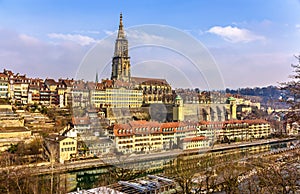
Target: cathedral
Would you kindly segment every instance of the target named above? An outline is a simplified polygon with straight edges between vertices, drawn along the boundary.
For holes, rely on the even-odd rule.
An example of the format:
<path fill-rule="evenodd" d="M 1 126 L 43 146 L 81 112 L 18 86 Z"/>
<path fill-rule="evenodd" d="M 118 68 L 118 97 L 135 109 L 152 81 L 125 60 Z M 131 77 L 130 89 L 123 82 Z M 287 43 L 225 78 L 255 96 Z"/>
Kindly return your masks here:
<path fill-rule="evenodd" d="M 173 98 L 172 89 L 169 83 L 165 79 L 153 78 L 135 77 L 131 77 L 131 73 L 130 66 L 131 68 L 128 43 L 124 29 L 123 24 L 123 18 L 121 13 L 120 15 L 120 20 L 117 38 L 115 43 L 115 47 L 114 54 L 112 61 L 112 69 L 111 73 L 112 87 L 115 88 L 120 88 L 122 87 L 127 89 L 131 89 L 142 90 L 143 96 L 143 104 L 162 103 L 166 104 L 170 104 L 173 102 Z"/>
<path fill-rule="evenodd" d="M 125 33 L 123 27 L 122 14 L 120 14 L 120 21 L 117 39 L 116 39 L 114 55 L 112 61 L 112 67 L 111 80 L 118 80 L 126 82 L 130 82 L 130 77 L 131 79 L 130 72 L 130 59 L 128 51 L 128 41 L 125 35 Z"/>

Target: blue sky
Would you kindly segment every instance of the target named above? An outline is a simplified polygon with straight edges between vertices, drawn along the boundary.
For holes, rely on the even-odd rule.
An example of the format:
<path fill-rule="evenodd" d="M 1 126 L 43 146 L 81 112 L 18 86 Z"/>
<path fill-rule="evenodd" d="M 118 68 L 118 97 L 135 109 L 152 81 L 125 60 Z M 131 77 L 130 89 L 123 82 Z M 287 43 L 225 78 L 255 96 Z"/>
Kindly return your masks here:
<path fill-rule="evenodd" d="M 206 0 L 182 1 L 160 0 L 138 1 L 105 1 L 47 0 L 43 1 L 33 0 L 0 0 L 0 67 L 22 73 L 32 77 L 48 77 L 59 78 L 74 77 L 79 65 L 89 49 L 93 47 L 100 40 L 109 36 L 118 29 L 119 12 L 123 12 L 125 28 L 147 24 L 167 25 L 183 31 L 201 42 L 210 52 L 217 64 L 224 81 L 225 86 L 231 88 L 275 85 L 279 82 L 286 81 L 292 72 L 291 63 L 297 63 L 292 55 L 300 53 L 300 0 Z M 173 87 L 181 87 L 179 83 L 174 83 Z"/>

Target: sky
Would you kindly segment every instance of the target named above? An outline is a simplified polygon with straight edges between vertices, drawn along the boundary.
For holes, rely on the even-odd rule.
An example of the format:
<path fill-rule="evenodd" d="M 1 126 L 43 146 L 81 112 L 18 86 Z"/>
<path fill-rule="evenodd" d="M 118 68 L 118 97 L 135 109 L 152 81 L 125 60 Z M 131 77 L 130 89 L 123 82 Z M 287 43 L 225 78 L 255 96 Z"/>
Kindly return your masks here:
<path fill-rule="evenodd" d="M 11 70 L 16 73 L 25 74 L 29 77 L 52 78 L 78 78 L 83 68 L 90 69 L 85 79 L 95 80 L 95 74 L 105 66 L 107 74 L 102 72 L 100 79 L 110 77 L 110 66 L 109 61 L 99 61 L 94 67 L 84 66 L 85 62 L 97 45 L 104 44 L 104 40 L 111 40 L 111 46 L 107 52 L 110 60 L 113 54 L 114 40 L 119 23 L 119 13 L 123 13 L 123 23 L 128 36 L 129 45 L 135 45 L 135 41 L 143 43 L 144 47 L 130 47 L 129 51 L 132 64 L 132 74 L 136 76 L 149 76 L 152 72 L 156 73 L 153 77 L 162 76 L 170 80 L 172 87 L 197 87 L 197 83 L 189 84 L 201 76 L 208 82 L 219 79 L 226 88 L 259 87 L 274 85 L 287 80 L 292 71 L 291 64 L 297 62 L 294 56 L 300 54 L 300 0 L 191 0 L 185 1 L 157 0 L 139 1 L 129 0 L 125 1 L 119 0 L 46 0 L 42 1 L 34 0 L 0 0 L 0 68 Z M 130 32 L 131 28 L 134 32 L 149 24 L 154 25 L 151 30 L 146 30 L 139 34 Z M 192 61 L 201 67 L 194 74 L 193 65 L 188 63 Z M 166 33 L 162 33 L 157 26 L 168 26 Z M 218 75 L 209 73 L 209 67 L 213 67 Z M 211 60 L 203 59 L 202 65 L 196 61 L 209 56 Z M 151 48 L 144 48 L 147 43 L 156 44 Z M 158 49 L 157 45 L 163 48 L 163 53 Z M 181 80 L 178 75 L 182 75 L 186 81 Z M 173 33 L 172 29 L 176 29 L 179 33 Z M 214 89 L 213 82 L 209 88 Z M 186 38 L 195 42 L 188 42 Z M 199 87 L 206 87 L 201 85 L 199 80 Z M 201 52 L 206 52 L 205 57 Z M 190 51 L 186 50 L 190 47 Z"/>

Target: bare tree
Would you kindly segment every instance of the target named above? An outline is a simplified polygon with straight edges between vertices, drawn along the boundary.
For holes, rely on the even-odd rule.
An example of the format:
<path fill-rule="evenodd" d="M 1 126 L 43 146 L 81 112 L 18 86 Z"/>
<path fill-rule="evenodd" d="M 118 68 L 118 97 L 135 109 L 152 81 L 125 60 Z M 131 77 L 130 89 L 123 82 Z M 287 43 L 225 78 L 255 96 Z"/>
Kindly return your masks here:
<path fill-rule="evenodd" d="M 300 178 L 300 170 L 298 164 L 299 150 L 296 150 L 291 153 L 285 154 L 281 154 L 269 157 L 263 158 L 253 158 L 247 162 L 246 166 L 247 165 L 251 171 L 248 171 L 247 176 L 240 184 L 240 190 L 244 192 L 241 193 L 263 193 L 261 194 L 270 193 L 295 193 L 299 192 L 300 186 L 299 182 Z"/>
<path fill-rule="evenodd" d="M 207 193 L 212 193 L 216 190 L 217 186 L 217 181 L 218 177 L 216 176 L 215 171 L 216 162 L 215 157 L 210 154 L 206 154 L 202 156 L 189 159 L 185 158 L 185 156 L 178 156 L 175 161 L 165 168 L 164 173 L 168 176 L 173 178 L 178 184 L 180 189 L 178 193 L 190 194 L 191 193 L 201 193 L 205 191 Z"/>
<path fill-rule="evenodd" d="M 290 120 L 291 122 L 298 121 L 299 123 L 300 119 L 300 75 L 300 54 L 297 56 L 294 57 L 298 60 L 298 62 L 295 66 L 295 64 L 290 65 L 294 68 L 294 74 L 289 77 L 293 79 L 291 81 L 282 83 L 281 84 L 282 89 L 287 90 L 289 91 L 292 96 L 290 98 L 286 99 L 286 102 L 290 105 L 291 111 L 290 110 L 287 116 Z"/>
<path fill-rule="evenodd" d="M 123 154 L 119 152 L 115 152 L 114 157 L 111 158 L 104 161 L 103 162 L 107 164 L 108 168 L 107 169 L 107 173 L 99 177 L 97 186 L 101 186 L 115 183 L 122 180 L 123 181 L 131 180 L 136 178 L 140 176 L 146 172 L 146 168 L 136 168 L 134 164 L 134 161 L 130 161 L 131 157 L 131 154 Z"/>

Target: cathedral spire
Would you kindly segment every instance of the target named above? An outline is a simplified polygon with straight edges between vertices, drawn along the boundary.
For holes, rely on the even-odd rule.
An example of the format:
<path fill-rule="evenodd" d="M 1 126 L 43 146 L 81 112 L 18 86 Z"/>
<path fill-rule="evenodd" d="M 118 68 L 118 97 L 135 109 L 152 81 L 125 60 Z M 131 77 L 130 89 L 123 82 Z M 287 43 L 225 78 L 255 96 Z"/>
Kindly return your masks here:
<path fill-rule="evenodd" d="M 120 20 L 118 34 L 118 39 L 124 39 L 125 37 L 125 33 L 123 27 L 122 13 L 120 13 Z"/>
<path fill-rule="evenodd" d="M 96 72 L 95 84 L 96 83 L 98 83 L 99 82 L 98 77 L 98 72 Z"/>
<path fill-rule="evenodd" d="M 130 58 L 128 54 L 128 40 L 126 39 L 125 32 L 123 28 L 122 13 L 120 15 L 120 20 L 118 34 L 115 44 L 115 49 L 113 58 L 112 63 L 112 70 L 111 79 L 114 80 L 130 81 L 131 74 L 130 73 Z"/>

